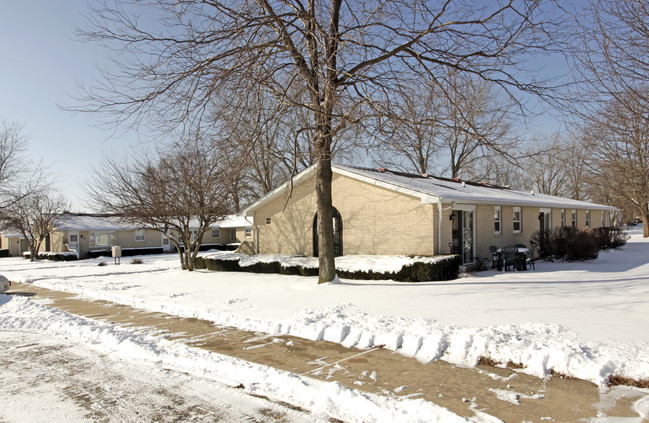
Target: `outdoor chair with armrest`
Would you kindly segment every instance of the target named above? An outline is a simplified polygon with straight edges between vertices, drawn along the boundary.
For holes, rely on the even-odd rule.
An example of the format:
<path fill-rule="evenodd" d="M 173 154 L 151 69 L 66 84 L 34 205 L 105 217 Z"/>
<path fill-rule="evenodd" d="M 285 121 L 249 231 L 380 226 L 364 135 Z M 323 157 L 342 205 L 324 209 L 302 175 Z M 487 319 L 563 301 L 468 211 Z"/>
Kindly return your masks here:
<path fill-rule="evenodd" d="M 508 246 L 501 249 L 503 264 L 505 271 L 508 271 L 510 266 L 514 266 L 515 270 L 518 266 L 517 261 L 518 247 Z"/>

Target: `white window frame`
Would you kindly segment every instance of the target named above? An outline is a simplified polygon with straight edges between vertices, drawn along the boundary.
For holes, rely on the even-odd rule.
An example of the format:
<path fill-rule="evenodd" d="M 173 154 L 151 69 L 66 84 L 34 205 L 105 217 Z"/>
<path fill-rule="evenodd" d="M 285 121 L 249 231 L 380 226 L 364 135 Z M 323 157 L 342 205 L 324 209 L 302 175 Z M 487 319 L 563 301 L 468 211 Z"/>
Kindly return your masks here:
<path fill-rule="evenodd" d="M 571 212 L 571 219 L 572 227 L 577 227 L 577 210 L 573 209 Z"/>
<path fill-rule="evenodd" d="M 561 209 L 561 227 L 565 227 L 565 209 Z"/>
<path fill-rule="evenodd" d="M 231 230 L 230 228 L 230 241 L 232 242 L 237 240 L 236 233 L 236 228 L 232 228 Z"/>
<path fill-rule="evenodd" d="M 502 213 L 501 206 L 494 206 L 494 234 L 502 234 Z"/>
<path fill-rule="evenodd" d="M 522 232 L 522 208 L 520 207 L 513 207 L 513 213 L 512 215 L 513 219 L 512 230 L 513 228 L 513 233 L 517 234 Z M 516 219 L 516 213 L 518 213 L 518 219 Z M 518 222 L 518 229 L 516 229 L 516 225 Z"/>
<path fill-rule="evenodd" d="M 585 213 L 585 226 L 589 228 L 590 228 L 590 210 L 586 210 Z"/>
<path fill-rule="evenodd" d="M 245 238 L 248 239 L 252 238 L 252 228 L 248 227 L 246 227 L 245 230 Z"/>
<path fill-rule="evenodd" d="M 92 249 L 92 247 L 110 247 L 115 245 L 115 231 L 94 231 L 89 233 L 89 245 Z M 107 235 L 108 239 L 108 244 L 97 244 L 97 238 Z"/>
<path fill-rule="evenodd" d="M 552 230 L 552 209 L 550 208 L 540 208 L 538 213 L 543 213 L 544 217 L 544 225 L 547 226 L 547 230 Z"/>
<path fill-rule="evenodd" d="M 605 220 L 605 212 L 603 209 L 601 212 L 601 226 L 603 227 L 607 226 L 604 224 L 606 223 Z"/>
<path fill-rule="evenodd" d="M 137 242 L 145 242 L 146 240 L 146 230 L 144 229 L 138 229 L 134 231 L 134 241 Z"/>
<path fill-rule="evenodd" d="M 215 239 L 220 239 L 220 229 L 212 229 L 212 238 Z"/>

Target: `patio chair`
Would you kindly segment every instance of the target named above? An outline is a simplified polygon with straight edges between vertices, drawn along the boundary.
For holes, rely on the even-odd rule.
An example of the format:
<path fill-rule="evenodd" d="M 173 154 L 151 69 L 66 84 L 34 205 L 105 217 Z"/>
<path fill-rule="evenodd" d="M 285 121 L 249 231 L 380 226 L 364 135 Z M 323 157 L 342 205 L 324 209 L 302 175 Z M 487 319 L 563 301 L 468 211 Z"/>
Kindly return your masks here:
<path fill-rule="evenodd" d="M 503 265 L 506 271 L 508 271 L 510 266 L 514 266 L 515 269 L 518 269 L 519 265 L 518 260 L 518 247 L 509 246 L 502 248 Z"/>
<path fill-rule="evenodd" d="M 533 243 L 532 242 L 531 247 L 529 253 L 526 253 L 526 257 L 525 259 L 527 267 L 535 270 L 535 266 L 534 261 L 535 263 L 535 257 L 534 257 L 537 246 L 537 244 Z"/>

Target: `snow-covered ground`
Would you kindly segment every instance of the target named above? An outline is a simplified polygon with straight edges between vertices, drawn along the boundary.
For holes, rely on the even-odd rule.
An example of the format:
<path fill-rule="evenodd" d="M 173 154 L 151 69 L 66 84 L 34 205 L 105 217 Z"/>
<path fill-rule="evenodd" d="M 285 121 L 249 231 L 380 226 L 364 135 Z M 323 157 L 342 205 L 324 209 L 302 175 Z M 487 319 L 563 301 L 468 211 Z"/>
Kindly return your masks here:
<path fill-rule="evenodd" d="M 150 422 L 208 421 L 247 422 L 283 421 L 289 423 L 307 423 L 316 420 L 312 415 L 257 397 L 248 395 L 241 390 L 222 385 L 207 378 L 193 377 L 184 373 L 142 362 L 134 363 L 130 360 L 118 360 L 74 340 L 37 332 L 13 331 L 0 331 L 0 348 L 3 352 L 3 358 L 0 362 L 1 391 L 2 407 L 0 411 L 0 420 L 6 423 L 77 422 L 91 421 Z"/>
<path fill-rule="evenodd" d="M 390 281 L 347 281 L 337 284 L 317 285 L 316 278 L 279 275 L 198 271 L 189 273 L 179 270 L 177 255 L 142 256 L 143 264 L 130 264 L 127 258 L 118 266 L 108 257 L 106 266 L 96 266 L 101 259 L 61 263 L 44 261 L 33 263 L 20 259 L 0 259 L 0 273 L 14 281 L 30 282 L 40 286 L 76 293 L 92 299 L 103 299 L 153 311 L 209 320 L 218 324 L 274 334 L 288 334 L 316 340 L 324 339 L 360 349 L 380 344 L 423 361 L 442 359 L 454 363 L 473 366 L 482 355 L 500 362 L 514 361 L 525 366 L 525 372 L 544 377 L 550 370 L 603 384 L 610 373 L 637 379 L 649 379 L 649 245 L 636 229 L 628 244 L 619 250 L 602 252 L 596 261 L 575 263 L 557 263 L 537 262 L 536 270 L 525 272 L 482 272 L 454 281 L 409 284 Z M 15 299 L 0 307 L 0 322 L 5 328 L 10 315 L 6 311 Z M 389 267 L 390 263 L 373 257 L 376 266 Z M 359 268 L 367 265 L 367 258 L 352 263 Z"/>

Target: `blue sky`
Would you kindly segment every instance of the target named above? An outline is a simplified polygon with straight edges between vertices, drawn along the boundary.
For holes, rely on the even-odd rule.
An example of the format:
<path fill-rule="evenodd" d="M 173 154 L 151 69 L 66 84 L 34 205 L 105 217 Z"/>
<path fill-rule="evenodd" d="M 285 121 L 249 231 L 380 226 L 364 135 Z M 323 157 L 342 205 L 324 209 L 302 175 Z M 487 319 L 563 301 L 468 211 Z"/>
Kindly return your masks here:
<path fill-rule="evenodd" d="M 11 122 L 15 121 L 24 125 L 24 134 L 29 138 L 29 154 L 36 160 L 42 159 L 55 176 L 57 186 L 71 202 L 74 210 L 87 210 L 85 196 L 80 187 L 90 176 L 92 165 L 104 155 L 116 150 L 125 151 L 138 147 L 139 140 L 136 133 L 114 134 L 111 130 L 97 128 L 98 121 L 96 116 L 85 114 L 75 114 L 61 109 L 59 105 L 74 105 L 71 95 L 77 92 L 76 81 L 88 82 L 96 73 L 96 65 L 105 62 L 103 50 L 98 46 L 77 41 L 74 32 L 75 26 L 83 26 L 85 21 L 83 15 L 87 10 L 86 0 L 1 0 L 0 8 L 0 119 Z"/>
<path fill-rule="evenodd" d="M 97 75 L 97 65 L 106 64 L 103 49 L 97 45 L 77 41 L 74 32 L 75 26 L 84 26 L 88 8 L 86 0 L 0 0 L 0 119 L 11 122 L 15 121 L 24 125 L 24 133 L 29 139 L 30 155 L 37 161 L 42 159 L 49 168 L 55 179 L 56 185 L 71 202 L 73 210 L 88 211 L 88 202 L 81 187 L 90 180 L 92 166 L 105 155 L 117 151 L 122 154 L 141 147 L 148 139 L 133 132 L 117 133 L 98 127 L 99 121 L 96 115 L 73 113 L 62 110 L 61 105 L 75 105 L 72 95 L 78 92 L 76 81 L 92 85 L 92 78 Z M 531 133 L 559 124 L 551 117 L 547 115 L 529 129 Z M 549 67 L 564 67 L 559 63 L 550 63 Z"/>

